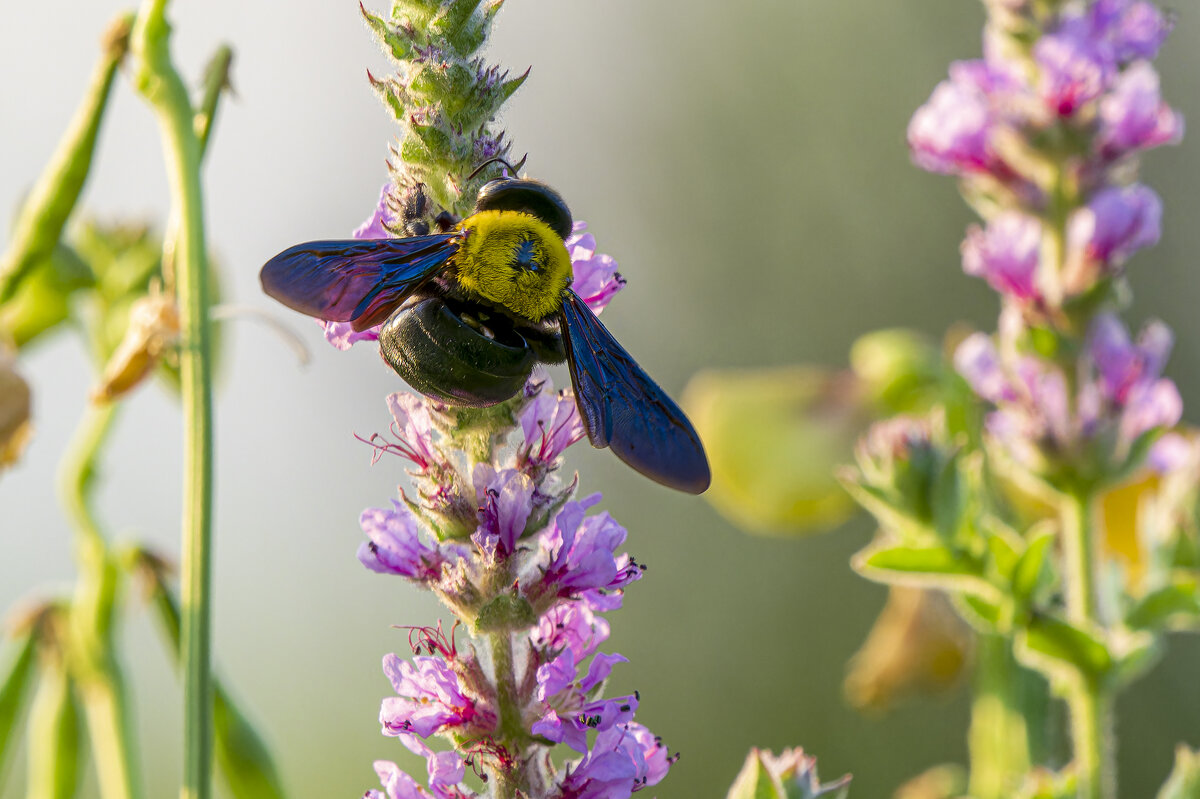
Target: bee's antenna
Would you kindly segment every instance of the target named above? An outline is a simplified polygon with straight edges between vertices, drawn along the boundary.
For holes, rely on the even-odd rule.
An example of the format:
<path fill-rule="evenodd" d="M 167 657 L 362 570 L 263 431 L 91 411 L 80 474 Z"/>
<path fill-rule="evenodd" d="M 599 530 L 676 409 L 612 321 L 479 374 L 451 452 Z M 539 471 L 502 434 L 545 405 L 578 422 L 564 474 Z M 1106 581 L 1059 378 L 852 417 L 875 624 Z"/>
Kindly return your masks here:
<path fill-rule="evenodd" d="M 488 166 L 494 163 L 498 163 L 503 164 L 514 177 L 515 177 L 519 169 L 523 167 L 527 158 L 527 153 L 518 163 L 515 167 L 508 162 L 503 156 L 497 156 L 484 161 L 467 177 L 465 182 L 470 181 Z"/>

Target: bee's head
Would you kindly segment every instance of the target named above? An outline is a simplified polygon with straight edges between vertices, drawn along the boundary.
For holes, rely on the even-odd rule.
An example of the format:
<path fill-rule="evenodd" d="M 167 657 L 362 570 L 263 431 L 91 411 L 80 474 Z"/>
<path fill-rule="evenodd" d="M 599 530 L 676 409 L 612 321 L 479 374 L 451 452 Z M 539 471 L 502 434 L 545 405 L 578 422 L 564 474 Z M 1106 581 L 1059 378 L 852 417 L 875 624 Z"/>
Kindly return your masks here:
<path fill-rule="evenodd" d="M 566 239 L 572 232 L 572 218 L 570 210 L 561 195 L 545 183 L 532 179 L 505 176 L 488 181 L 481 187 L 476 202 L 476 212 L 489 210 L 502 211 L 517 211 L 534 216 L 546 224 L 562 239 Z M 501 162 L 511 175 L 515 175 L 517 170 L 502 159 L 496 158 L 485 162 L 476 169 L 477 173 L 493 162 Z"/>

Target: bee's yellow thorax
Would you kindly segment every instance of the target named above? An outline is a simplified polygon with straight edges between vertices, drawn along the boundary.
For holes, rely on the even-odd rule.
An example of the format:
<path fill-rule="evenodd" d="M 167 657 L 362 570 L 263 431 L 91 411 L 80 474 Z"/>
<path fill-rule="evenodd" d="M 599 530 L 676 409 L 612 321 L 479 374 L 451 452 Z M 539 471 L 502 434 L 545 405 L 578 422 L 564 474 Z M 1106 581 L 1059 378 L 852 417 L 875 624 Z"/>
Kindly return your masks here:
<path fill-rule="evenodd" d="M 561 296 L 572 276 L 572 265 L 563 241 L 546 223 L 529 214 L 513 211 L 481 211 L 465 219 L 459 226 L 465 236 L 454 257 L 458 282 L 464 287 L 524 318 L 539 321 L 561 309 Z"/>

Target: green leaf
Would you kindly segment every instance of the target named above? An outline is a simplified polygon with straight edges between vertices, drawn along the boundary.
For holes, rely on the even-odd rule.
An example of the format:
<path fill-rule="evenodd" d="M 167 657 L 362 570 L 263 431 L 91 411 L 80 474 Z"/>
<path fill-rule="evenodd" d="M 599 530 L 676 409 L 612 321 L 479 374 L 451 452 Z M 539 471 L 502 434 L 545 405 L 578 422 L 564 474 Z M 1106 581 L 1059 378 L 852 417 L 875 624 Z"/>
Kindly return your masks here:
<path fill-rule="evenodd" d="M 988 549 L 991 561 L 1001 580 L 1010 581 L 1014 571 L 1020 559 L 1020 555 L 1012 545 L 1005 537 L 998 535 L 989 535 L 987 539 Z"/>
<path fill-rule="evenodd" d="M 214 698 L 213 717 L 216 761 L 235 799 L 283 799 L 285 794 L 268 747 L 253 725 L 243 714 L 220 682 L 214 682 Z"/>
<path fill-rule="evenodd" d="M 429 28 L 435 35 L 445 38 L 452 38 L 460 32 L 465 25 L 469 22 L 482 0 L 451 0 L 443 6 L 439 14 L 431 21 Z"/>
<path fill-rule="evenodd" d="M 1012 598 L 1019 605 L 1024 606 L 1029 603 L 1039 585 L 1047 563 L 1047 556 L 1055 537 L 1052 531 L 1046 530 L 1035 535 L 1030 541 L 1012 572 Z"/>
<path fill-rule="evenodd" d="M 1200 754 L 1181 743 L 1176 750 L 1175 763 L 1171 773 L 1157 795 L 1157 799 L 1200 799 Z"/>
<path fill-rule="evenodd" d="M 1149 593 L 1140 599 L 1129 611 L 1125 622 L 1132 628 L 1151 630 L 1193 628 L 1200 625 L 1200 591 L 1195 574 L 1180 573 L 1174 576 L 1171 583 Z"/>
<path fill-rule="evenodd" d="M 11 648 L 9 657 L 0 673 L 0 784 L 4 784 L 4 775 L 10 750 L 8 745 L 15 727 L 20 717 L 22 708 L 35 672 L 36 654 L 36 639 L 30 629 L 14 641 L 15 647 Z"/>
<path fill-rule="evenodd" d="M 990 602 L 998 602 L 1000 597 L 994 586 L 984 579 L 979 565 L 974 559 L 945 547 L 891 546 L 883 542 L 868 547 L 854 556 L 852 566 L 867 578 L 881 582 L 947 590 L 948 591 L 974 594 Z"/>
<path fill-rule="evenodd" d="M 1066 666 L 1073 672 L 1092 680 L 1101 680 L 1113 670 L 1114 659 L 1105 643 L 1094 635 L 1059 618 L 1036 613 L 1018 634 L 1017 640 L 1019 653 L 1027 656 L 1028 664 L 1034 667 L 1043 667 L 1052 671 L 1061 671 L 1061 666 Z"/>
<path fill-rule="evenodd" d="M 994 634 L 1006 629 L 1006 616 L 1001 604 L 990 602 L 974 595 L 968 594 L 957 594 L 952 597 L 955 601 L 955 606 L 966 621 L 979 631 L 986 634 Z"/>
<path fill-rule="evenodd" d="M 216 763 L 235 799 L 283 799 L 285 793 L 268 746 L 220 680 L 213 679 L 213 717 Z M 168 566 L 163 560 L 141 549 L 134 553 L 139 572 L 149 587 L 153 605 L 176 662 L 180 659 L 181 619 L 178 601 L 167 582 Z"/>
<path fill-rule="evenodd" d="M 106 32 L 103 52 L 84 97 L 55 151 L 21 208 L 7 250 L 0 254 L 0 304 L 13 296 L 21 281 L 54 251 L 88 177 L 98 135 L 117 69 L 128 48 L 128 37 L 133 15 L 126 14 L 118 17 Z"/>
<path fill-rule="evenodd" d="M 69 799 L 75 795 L 79 781 L 83 734 L 82 716 L 70 679 L 60 662 L 43 666 L 38 686 L 30 712 L 30 719 L 27 729 L 29 769 L 27 798 L 32 799 Z"/>

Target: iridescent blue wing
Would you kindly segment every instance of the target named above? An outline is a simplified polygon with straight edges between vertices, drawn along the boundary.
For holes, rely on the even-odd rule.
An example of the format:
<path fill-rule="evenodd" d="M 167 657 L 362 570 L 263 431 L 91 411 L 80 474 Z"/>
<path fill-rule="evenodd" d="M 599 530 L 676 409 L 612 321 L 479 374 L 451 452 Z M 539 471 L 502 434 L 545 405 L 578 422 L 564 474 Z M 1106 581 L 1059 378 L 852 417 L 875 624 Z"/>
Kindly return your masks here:
<path fill-rule="evenodd" d="M 643 475 L 672 488 L 696 494 L 703 492 L 710 484 L 710 472 L 704 449 L 691 423 L 679 407 L 642 369 L 611 335 L 580 297 L 569 289 L 564 291 L 560 319 L 567 360 L 580 412 L 591 443 L 598 448 L 610 447 L 619 458 Z"/>
<path fill-rule="evenodd" d="M 308 242 L 296 245 L 276 255 L 263 266 L 260 277 L 265 293 L 294 310 L 327 321 L 352 322 L 354 330 L 364 330 L 385 320 L 409 295 L 441 270 L 456 251 L 462 234 L 456 232 L 408 238 L 367 240 L 332 240 Z"/>

